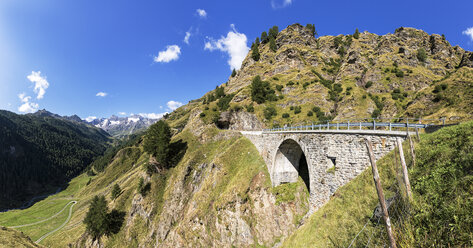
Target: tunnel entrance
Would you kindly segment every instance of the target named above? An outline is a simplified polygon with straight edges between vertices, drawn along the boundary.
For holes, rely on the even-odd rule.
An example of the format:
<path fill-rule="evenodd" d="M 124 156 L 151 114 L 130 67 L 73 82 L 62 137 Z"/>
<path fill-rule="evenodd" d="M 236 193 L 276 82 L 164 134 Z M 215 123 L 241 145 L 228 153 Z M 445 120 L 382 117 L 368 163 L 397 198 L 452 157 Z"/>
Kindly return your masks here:
<path fill-rule="evenodd" d="M 276 186 L 283 183 L 288 183 L 297 182 L 299 176 L 303 180 L 306 186 L 308 191 L 310 192 L 310 181 L 308 163 L 305 155 L 300 145 L 296 141 L 289 139 L 281 143 L 276 154 L 274 162 L 274 166 L 273 185 Z"/>

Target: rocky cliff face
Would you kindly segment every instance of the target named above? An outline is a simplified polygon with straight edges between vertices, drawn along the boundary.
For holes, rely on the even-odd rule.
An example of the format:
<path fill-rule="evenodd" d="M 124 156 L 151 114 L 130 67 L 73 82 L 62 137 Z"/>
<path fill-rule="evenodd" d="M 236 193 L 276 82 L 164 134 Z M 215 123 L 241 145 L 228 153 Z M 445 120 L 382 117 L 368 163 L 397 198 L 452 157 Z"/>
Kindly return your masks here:
<path fill-rule="evenodd" d="M 470 118 L 473 109 L 465 103 L 472 103 L 472 92 L 468 89 L 461 98 L 456 97 L 457 92 L 462 92 L 472 84 L 472 65 L 473 53 L 464 50 L 458 46 L 452 47 L 444 36 L 434 34 L 430 35 L 423 31 L 412 28 L 397 28 L 393 34 L 378 35 L 367 32 L 360 33 L 358 38 L 348 35 L 313 37 L 308 29 L 298 24 L 294 24 L 281 31 L 276 38 L 277 51 L 271 51 L 268 44 L 259 44 L 261 59 L 256 61 L 248 54 L 236 76 L 230 77 L 225 87 L 226 92 L 236 94 L 231 103 L 235 106 L 246 106 L 254 103 L 256 116 L 268 127 L 289 124 L 300 124 L 310 120 L 316 122 L 320 119 L 306 114 L 314 107 L 320 107 L 325 115 L 334 119 L 378 117 L 389 118 L 405 116 L 461 119 Z M 251 101 L 250 86 L 253 78 L 258 75 L 271 84 L 279 100 L 258 105 Z M 263 111 L 268 106 L 274 106 L 278 113 L 269 120 L 264 116 Z M 302 110 L 300 114 L 292 113 L 291 107 L 301 106 Z M 443 92 L 436 91 L 435 87 L 442 84 L 448 85 Z M 282 113 L 288 113 L 290 118 L 282 118 Z M 281 92 L 276 89 L 277 85 L 282 88 Z"/>

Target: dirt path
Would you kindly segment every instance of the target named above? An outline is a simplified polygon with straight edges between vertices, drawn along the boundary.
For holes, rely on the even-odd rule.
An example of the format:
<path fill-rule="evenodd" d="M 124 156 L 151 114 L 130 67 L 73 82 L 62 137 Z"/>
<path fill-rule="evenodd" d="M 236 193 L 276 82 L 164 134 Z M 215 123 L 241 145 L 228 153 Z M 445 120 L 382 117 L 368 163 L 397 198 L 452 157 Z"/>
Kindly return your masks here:
<path fill-rule="evenodd" d="M 34 242 L 39 244 L 43 239 L 57 231 L 63 228 L 69 221 L 71 219 L 73 207 L 77 202 L 78 201 L 72 201 L 73 204 L 70 207 L 69 213 L 68 217 L 62 225 L 50 232 L 44 235 Z"/>

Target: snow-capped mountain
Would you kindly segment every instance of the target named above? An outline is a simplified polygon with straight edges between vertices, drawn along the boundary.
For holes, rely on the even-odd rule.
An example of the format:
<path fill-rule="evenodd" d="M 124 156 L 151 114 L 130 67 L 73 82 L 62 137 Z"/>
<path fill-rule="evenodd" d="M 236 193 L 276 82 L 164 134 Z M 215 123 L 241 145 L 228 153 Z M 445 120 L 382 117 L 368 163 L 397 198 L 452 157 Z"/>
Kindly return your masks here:
<path fill-rule="evenodd" d="M 89 122 L 85 121 L 90 124 L 100 128 L 106 131 L 111 135 L 115 137 L 119 137 L 129 135 L 138 131 L 143 130 L 158 121 L 158 119 L 151 119 L 138 115 L 133 115 L 129 117 L 120 117 L 113 115 L 109 118 L 96 119 Z"/>

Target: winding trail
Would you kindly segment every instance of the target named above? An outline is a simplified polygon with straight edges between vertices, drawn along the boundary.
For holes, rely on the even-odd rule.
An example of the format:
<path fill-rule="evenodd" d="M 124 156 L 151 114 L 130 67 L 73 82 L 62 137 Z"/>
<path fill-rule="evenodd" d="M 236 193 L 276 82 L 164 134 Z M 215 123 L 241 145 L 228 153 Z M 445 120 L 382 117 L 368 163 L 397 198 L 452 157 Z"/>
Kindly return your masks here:
<path fill-rule="evenodd" d="M 75 204 L 78 202 L 76 201 L 70 201 L 65 205 L 63 209 L 58 212 L 50 217 L 36 222 L 22 225 L 14 226 L 10 226 L 10 228 L 19 228 L 23 227 L 30 226 L 42 223 L 43 222 L 50 220 L 54 218 L 60 214 L 66 209 L 68 205 L 72 203 Z"/>
<path fill-rule="evenodd" d="M 72 202 L 73 203 L 70 207 L 69 213 L 68 217 L 62 225 L 52 231 L 49 232 L 44 235 L 34 242 L 39 244 L 43 239 L 57 231 L 63 228 L 69 221 L 71 219 L 73 207 L 77 202 L 78 201 L 70 201 L 66 206 L 70 203 Z M 61 211 L 62 213 L 62 210 Z"/>

